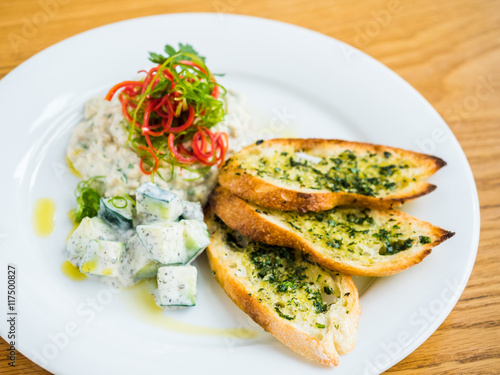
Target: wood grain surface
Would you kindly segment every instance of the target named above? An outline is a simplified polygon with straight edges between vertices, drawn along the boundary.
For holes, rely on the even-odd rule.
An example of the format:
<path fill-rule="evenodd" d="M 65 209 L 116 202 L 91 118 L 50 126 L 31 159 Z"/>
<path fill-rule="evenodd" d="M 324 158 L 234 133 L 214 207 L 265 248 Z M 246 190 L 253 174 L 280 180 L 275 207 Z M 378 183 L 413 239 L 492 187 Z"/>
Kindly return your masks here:
<path fill-rule="evenodd" d="M 481 239 L 476 263 L 469 282 L 456 307 L 436 332 L 421 347 L 387 372 L 397 374 L 500 374 L 500 134 L 500 0 L 461 0 L 447 1 L 425 0 L 372 0 L 364 1 L 342 0 L 255 0 L 251 1 L 233 0 L 200 1 L 196 0 L 13 0 L 0 1 L 0 77 L 4 76 L 25 60 L 53 44 L 83 31 L 120 20 L 156 14 L 183 12 L 216 12 L 244 14 L 274 19 L 302 26 L 328 35 L 357 47 L 380 61 L 403 77 L 431 103 L 448 123 L 465 151 L 476 179 L 481 205 Z M 0 374 L 49 374 L 18 353 L 15 369 L 7 366 L 7 343 L 0 341 Z M 35 21 L 38 25 L 30 29 L 24 24 Z M 483 89 L 485 82 L 489 82 L 487 92 Z"/>

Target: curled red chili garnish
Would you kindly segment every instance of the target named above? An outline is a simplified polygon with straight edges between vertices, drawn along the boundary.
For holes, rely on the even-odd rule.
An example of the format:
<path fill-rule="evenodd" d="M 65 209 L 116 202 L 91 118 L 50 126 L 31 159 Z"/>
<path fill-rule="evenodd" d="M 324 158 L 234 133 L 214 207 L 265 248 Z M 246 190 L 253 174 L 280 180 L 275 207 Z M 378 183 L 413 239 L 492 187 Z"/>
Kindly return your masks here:
<path fill-rule="evenodd" d="M 166 162 L 173 160 L 179 165 L 192 167 L 198 164 L 204 166 L 222 165 L 228 148 L 228 135 L 223 132 L 213 132 L 209 129 L 222 120 L 224 115 L 223 103 L 219 101 L 220 87 L 206 66 L 203 59 L 189 45 L 179 45 L 179 50 L 175 51 L 173 47 L 167 46 L 165 50 L 171 51 L 168 57 L 152 54 L 150 59 L 158 65 L 148 70 L 141 70 L 145 75 L 144 79 L 136 81 L 124 81 L 112 87 L 104 99 L 109 101 L 117 94 L 129 132 L 129 139 L 133 141 L 134 148 L 143 155 L 140 160 L 140 170 L 147 175 L 156 173 L 162 160 Z M 149 160 L 147 164 L 151 165 L 151 158 L 153 166 L 145 169 L 145 161 Z"/>
<path fill-rule="evenodd" d="M 158 170 L 159 164 L 159 160 L 155 153 L 150 149 L 144 146 L 140 145 L 138 147 L 139 150 L 143 150 L 150 154 L 153 158 L 154 162 L 152 169 L 148 171 L 144 169 L 144 164 L 143 166 L 144 161 L 147 156 L 143 156 L 140 161 L 139 165 L 140 169 L 144 174 L 149 175 L 156 172 Z"/>

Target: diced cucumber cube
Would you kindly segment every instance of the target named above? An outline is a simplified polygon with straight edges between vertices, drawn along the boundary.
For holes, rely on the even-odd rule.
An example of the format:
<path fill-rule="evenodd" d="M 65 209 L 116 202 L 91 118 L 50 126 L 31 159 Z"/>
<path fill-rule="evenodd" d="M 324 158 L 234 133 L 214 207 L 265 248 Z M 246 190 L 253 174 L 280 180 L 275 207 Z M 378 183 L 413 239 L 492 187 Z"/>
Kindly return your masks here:
<path fill-rule="evenodd" d="M 92 240 L 101 240 L 116 241 L 117 239 L 116 233 L 110 225 L 100 218 L 96 217 L 93 218 L 85 217 L 77 228 L 66 242 L 65 250 L 69 261 L 77 267 L 79 267 L 82 259 L 86 252 L 88 244 Z"/>
<path fill-rule="evenodd" d="M 114 197 L 112 198 L 101 198 L 100 205 L 99 213 L 99 217 L 100 217 L 106 220 L 110 223 L 116 225 L 119 229 L 124 230 L 128 230 L 133 228 L 133 206 L 132 202 L 125 198 L 121 197 Z"/>
<path fill-rule="evenodd" d="M 120 273 L 120 280 L 125 286 L 129 286 L 141 280 L 155 277 L 158 269 L 161 265 L 160 263 L 152 259 L 151 255 L 139 239 L 137 235 L 132 236 L 126 244 L 126 252 L 122 259 Z"/>
<path fill-rule="evenodd" d="M 139 225 L 136 229 L 138 238 L 150 253 L 152 258 L 153 259 L 163 264 L 185 264 L 187 260 L 184 244 L 183 233 L 184 228 L 182 224 L 178 222 L 162 222 L 148 225 Z"/>
<path fill-rule="evenodd" d="M 183 204 L 181 199 L 175 194 L 163 189 L 152 183 L 144 183 L 136 190 L 137 210 L 138 215 L 142 217 L 145 222 L 149 222 L 159 220 L 174 221 L 178 219 L 183 212 Z"/>
<path fill-rule="evenodd" d="M 199 202 L 195 202 L 185 201 L 183 203 L 183 208 L 182 219 L 191 220 L 198 220 L 202 221 L 204 220 L 204 216 L 202 206 Z"/>
<path fill-rule="evenodd" d="M 155 299 L 158 306 L 163 307 L 190 307 L 196 305 L 196 295 L 197 269 L 193 266 L 165 266 L 159 268 L 157 277 L 158 287 L 157 291 L 155 291 Z"/>
<path fill-rule="evenodd" d="M 159 222 L 147 225 L 139 225 L 136 229 L 138 237 L 154 259 L 162 264 L 171 265 L 184 265 L 189 263 L 209 245 L 210 241 L 208 230 L 204 222 L 196 220 L 182 220 L 179 222 Z"/>
<path fill-rule="evenodd" d="M 97 240 L 91 240 L 88 245 L 86 252 L 82 259 L 79 272 L 112 277 L 118 277 L 120 265 L 120 261 L 125 251 L 125 244 L 117 241 Z"/>
<path fill-rule="evenodd" d="M 186 249 L 187 262 L 193 261 L 210 243 L 210 238 L 207 226 L 203 221 L 195 220 L 181 220 L 181 224 L 183 225 L 184 229 L 183 233 L 184 241 L 184 245 Z"/>

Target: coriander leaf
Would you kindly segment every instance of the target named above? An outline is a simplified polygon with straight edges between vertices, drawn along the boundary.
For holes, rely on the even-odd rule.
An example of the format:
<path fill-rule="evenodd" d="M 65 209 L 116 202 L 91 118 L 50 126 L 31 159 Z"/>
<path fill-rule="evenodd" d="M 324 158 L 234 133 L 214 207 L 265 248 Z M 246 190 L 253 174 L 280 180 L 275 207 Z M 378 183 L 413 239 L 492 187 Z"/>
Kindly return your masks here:
<path fill-rule="evenodd" d="M 182 54 L 192 54 L 198 57 L 205 63 L 205 57 L 201 56 L 200 55 L 191 45 L 179 43 L 179 52 Z"/>
<path fill-rule="evenodd" d="M 204 65 L 205 61 L 205 57 L 199 55 L 199 54 L 190 44 L 186 44 L 179 43 L 177 51 L 173 46 L 169 45 L 165 45 L 165 51 L 169 57 L 174 57 L 172 62 L 176 62 L 182 60 L 186 60 L 191 61 L 194 59 L 189 55 L 193 55 L 200 59 Z"/>
<path fill-rule="evenodd" d="M 177 52 L 175 48 L 169 45 L 166 45 L 164 50 L 165 50 L 166 53 L 170 56 L 175 55 Z"/>
<path fill-rule="evenodd" d="M 167 59 L 163 56 L 159 54 L 157 54 L 153 52 L 149 52 L 150 57 L 149 58 L 150 61 L 154 63 L 161 64 L 163 64 L 165 61 Z"/>

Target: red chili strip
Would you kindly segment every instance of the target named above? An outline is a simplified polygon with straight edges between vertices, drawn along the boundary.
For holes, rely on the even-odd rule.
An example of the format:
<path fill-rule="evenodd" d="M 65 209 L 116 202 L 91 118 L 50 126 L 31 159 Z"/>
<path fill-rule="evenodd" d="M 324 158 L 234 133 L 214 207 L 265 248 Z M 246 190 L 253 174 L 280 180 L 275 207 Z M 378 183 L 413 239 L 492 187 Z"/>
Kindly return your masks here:
<path fill-rule="evenodd" d="M 219 87 L 220 86 L 216 85 L 213 90 L 211 94 L 211 96 L 215 98 L 216 99 L 220 98 L 219 97 Z"/>
<path fill-rule="evenodd" d="M 175 159 L 182 163 L 187 164 L 191 164 L 197 161 L 195 157 L 188 157 L 188 158 L 181 155 L 180 153 L 176 148 L 174 143 L 175 137 L 176 136 L 172 133 L 171 132 L 168 136 L 168 143 L 169 149 Z"/>
<path fill-rule="evenodd" d="M 205 70 L 197 64 L 191 61 L 185 60 L 181 60 L 174 64 L 174 67 L 180 65 L 185 65 L 195 67 L 201 71 L 202 73 L 207 74 Z"/>
<path fill-rule="evenodd" d="M 183 131 L 187 129 L 193 122 L 195 115 L 195 111 L 193 107 L 192 106 L 188 106 L 189 114 L 187 119 L 185 123 L 184 124 L 177 127 L 172 127 L 170 128 L 170 132 L 174 133 L 178 133 Z"/>
<path fill-rule="evenodd" d="M 215 141 L 219 147 L 220 149 L 220 154 L 218 158 L 218 160 L 219 168 L 223 164 L 225 160 L 225 156 L 228 149 L 229 143 L 229 141 L 227 133 L 223 132 L 219 132 L 215 137 Z"/>
<path fill-rule="evenodd" d="M 149 171 L 145 170 L 143 164 L 144 160 L 146 156 L 142 156 L 140 163 L 140 168 L 143 173 L 149 175 L 157 171 L 159 166 L 159 160 L 158 158 L 152 150 L 144 146 L 140 145 L 139 147 L 138 145 L 138 149 L 144 150 L 150 154 L 153 158 L 154 160 L 154 164 L 153 168 Z"/>
<path fill-rule="evenodd" d="M 141 86 L 141 88 L 143 84 L 142 82 L 134 81 L 124 81 L 112 87 L 107 94 L 105 98 L 105 100 L 110 101 L 116 92 L 121 88 L 129 86 Z"/>

